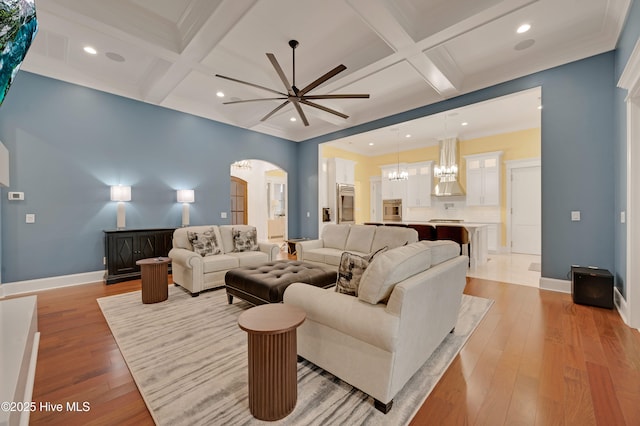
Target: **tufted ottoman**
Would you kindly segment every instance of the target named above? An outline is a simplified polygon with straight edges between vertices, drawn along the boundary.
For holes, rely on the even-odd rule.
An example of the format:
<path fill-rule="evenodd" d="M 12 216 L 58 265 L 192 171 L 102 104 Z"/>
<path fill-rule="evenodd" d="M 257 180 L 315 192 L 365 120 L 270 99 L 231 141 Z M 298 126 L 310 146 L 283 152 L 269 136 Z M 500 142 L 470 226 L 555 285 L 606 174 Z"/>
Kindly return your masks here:
<path fill-rule="evenodd" d="M 235 296 L 255 305 L 270 303 L 278 303 L 282 302 L 284 291 L 291 283 L 300 282 L 309 284 L 319 287 L 327 288 L 336 284 L 337 272 L 328 271 L 318 266 L 304 262 L 283 260 L 271 262 L 256 266 L 235 268 L 227 272 L 225 276 L 225 286 L 229 305 Z"/>

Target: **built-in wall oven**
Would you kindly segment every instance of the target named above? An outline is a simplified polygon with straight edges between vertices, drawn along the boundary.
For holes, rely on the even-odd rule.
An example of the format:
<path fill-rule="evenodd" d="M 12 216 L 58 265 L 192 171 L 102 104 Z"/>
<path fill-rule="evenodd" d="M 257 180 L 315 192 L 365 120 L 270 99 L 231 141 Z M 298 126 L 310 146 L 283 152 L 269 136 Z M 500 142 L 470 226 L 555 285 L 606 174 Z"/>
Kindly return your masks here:
<path fill-rule="evenodd" d="M 383 201 L 383 221 L 394 221 L 401 222 L 402 220 L 402 199 L 387 199 Z"/>
<path fill-rule="evenodd" d="M 351 224 L 355 223 L 355 189 L 354 185 L 341 184 L 337 184 L 337 214 L 336 219 L 337 223 L 347 223 Z"/>

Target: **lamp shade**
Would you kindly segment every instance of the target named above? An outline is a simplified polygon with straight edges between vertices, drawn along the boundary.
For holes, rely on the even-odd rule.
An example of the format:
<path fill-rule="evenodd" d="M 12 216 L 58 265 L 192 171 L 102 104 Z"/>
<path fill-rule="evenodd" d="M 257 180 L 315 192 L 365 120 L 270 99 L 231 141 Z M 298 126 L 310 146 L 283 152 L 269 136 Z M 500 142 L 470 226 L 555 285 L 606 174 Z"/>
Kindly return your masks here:
<path fill-rule="evenodd" d="M 131 186 L 126 186 L 119 185 L 115 186 L 111 186 L 111 193 L 110 195 L 111 201 L 131 201 Z"/>
<path fill-rule="evenodd" d="M 194 190 L 177 190 L 177 202 L 184 203 L 192 203 L 195 201 L 195 197 Z"/>

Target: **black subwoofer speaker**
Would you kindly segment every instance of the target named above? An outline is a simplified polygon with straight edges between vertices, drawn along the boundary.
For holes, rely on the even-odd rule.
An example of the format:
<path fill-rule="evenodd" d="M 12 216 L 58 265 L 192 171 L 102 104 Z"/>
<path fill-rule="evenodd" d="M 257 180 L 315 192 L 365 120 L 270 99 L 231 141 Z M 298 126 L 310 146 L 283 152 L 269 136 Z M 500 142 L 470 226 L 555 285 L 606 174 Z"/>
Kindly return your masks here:
<path fill-rule="evenodd" d="M 571 271 L 572 279 L 572 295 L 574 303 L 612 309 L 613 307 L 613 276 L 607 269 L 599 269 L 579 267 L 572 267 Z"/>

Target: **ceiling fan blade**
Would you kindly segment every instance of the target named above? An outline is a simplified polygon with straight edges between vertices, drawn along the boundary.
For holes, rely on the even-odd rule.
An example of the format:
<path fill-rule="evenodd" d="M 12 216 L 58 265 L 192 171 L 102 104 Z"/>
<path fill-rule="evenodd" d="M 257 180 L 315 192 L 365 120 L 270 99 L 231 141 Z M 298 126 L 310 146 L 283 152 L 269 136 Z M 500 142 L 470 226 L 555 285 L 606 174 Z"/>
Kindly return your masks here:
<path fill-rule="evenodd" d="M 214 76 L 221 78 L 250 86 L 268 91 L 277 94 L 284 96 L 287 96 L 287 94 L 262 86 L 233 78 L 217 74 Z"/>
<path fill-rule="evenodd" d="M 274 109 L 269 113 L 263 117 L 260 121 L 265 121 L 281 109 L 289 103 L 289 101 L 288 99 L 280 105 Z"/>
<path fill-rule="evenodd" d="M 346 70 L 346 66 L 342 64 L 331 70 L 308 85 L 299 92 L 297 96 L 302 96 L 309 91 L 323 83 L 339 73 Z"/>
<path fill-rule="evenodd" d="M 287 97 L 277 97 L 275 98 L 267 98 L 253 99 L 243 100 L 233 101 L 223 102 L 224 105 L 241 103 L 254 102 L 260 101 L 277 100 L 287 99 Z"/>
<path fill-rule="evenodd" d="M 305 95 L 303 99 L 349 99 L 368 98 L 371 96 L 368 94 L 328 94 L 326 95 Z"/>
<path fill-rule="evenodd" d="M 319 109 L 332 114 L 336 115 L 345 119 L 346 119 L 350 116 L 337 111 L 307 100 L 303 99 L 299 101 L 304 104 L 318 109 Z"/>
<path fill-rule="evenodd" d="M 274 55 L 274 54 L 270 53 L 266 53 L 267 56 L 287 90 L 288 94 L 292 96 L 296 96 L 291 87 L 282 69 Z"/>
<path fill-rule="evenodd" d="M 309 123 L 300 105 L 299 106 L 299 102 L 297 99 L 294 98 L 290 100 L 294 105 L 299 115 L 305 126 L 309 126 Z"/>

